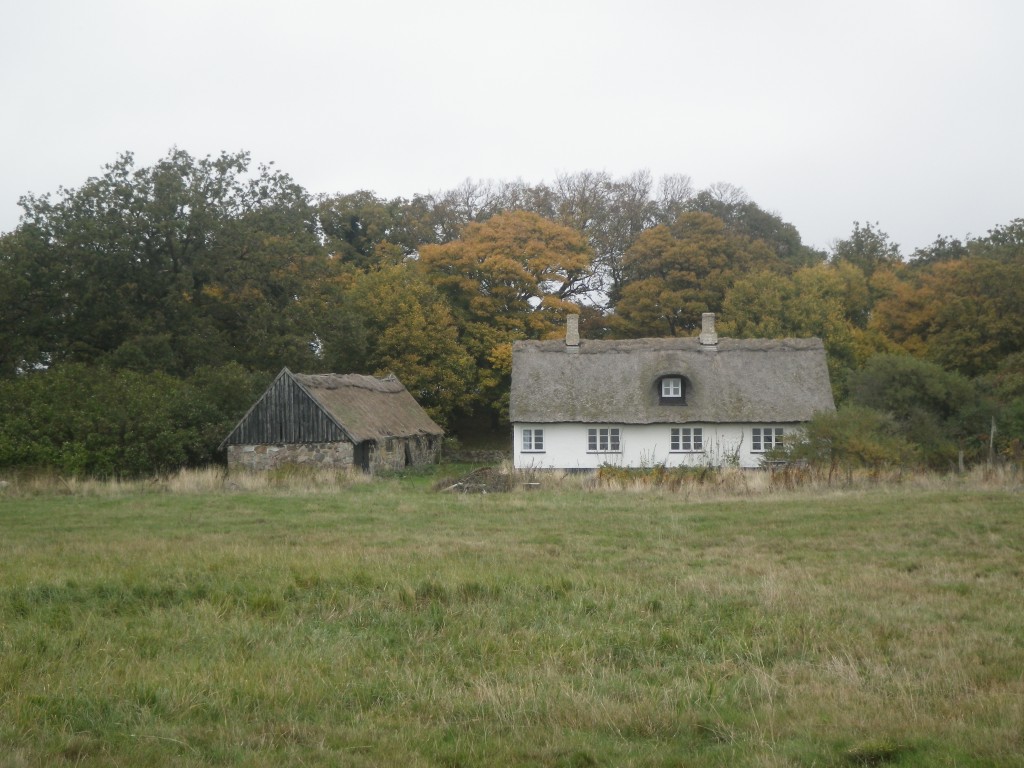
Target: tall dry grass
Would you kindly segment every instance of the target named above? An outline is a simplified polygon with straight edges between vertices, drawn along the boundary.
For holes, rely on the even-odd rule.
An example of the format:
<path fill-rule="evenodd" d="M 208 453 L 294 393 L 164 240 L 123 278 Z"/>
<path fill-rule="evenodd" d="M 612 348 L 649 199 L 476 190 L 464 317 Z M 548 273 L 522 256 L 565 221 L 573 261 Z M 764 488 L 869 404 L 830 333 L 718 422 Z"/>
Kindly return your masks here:
<path fill-rule="evenodd" d="M 1024 470 L 1016 464 L 978 465 L 962 473 L 943 473 L 895 468 L 878 471 L 859 470 L 830 476 L 826 471 L 797 466 L 762 470 L 732 468 L 667 470 L 663 468 L 632 470 L 609 467 L 593 472 L 571 472 L 563 470 L 517 470 L 507 461 L 486 471 L 491 482 L 481 485 L 469 482 L 470 490 L 531 492 L 538 490 L 643 493 L 656 492 L 681 496 L 684 500 L 703 501 L 761 497 L 781 494 L 826 495 L 854 491 L 896 489 L 925 491 L 980 490 L 1024 490 Z M 332 493 L 380 479 L 355 469 L 342 470 L 292 466 L 268 472 L 228 471 L 222 467 L 210 466 L 151 477 L 133 479 L 70 477 L 45 472 L 0 474 L 0 495 L 17 496 L 63 495 L 86 496 L 121 496 L 139 493 L 212 494 L 239 492 L 301 494 Z M 433 480 L 434 488 L 453 491 L 461 479 L 472 479 L 481 472 L 465 465 L 421 467 L 412 477 L 419 480 Z M 402 478 L 392 473 L 383 475 L 389 479 Z"/>
<path fill-rule="evenodd" d="M 114 497 L 145 493 L 164 493 L 194 495 L 241 492 L 254 493 L 260 492 L 302 494 L 340 491 L 357 484 L 369 483 L 373 480 L 371 476 L 355 469 L 343 470 L 296 467 L 289 467 L 267 472 L 228 472 L 222 467 L 211 466 L 198 469 L 184 469 L 169 474 L 135 479 L 72 477 L 42 472 L 12 474 L 0 482 L 0 494 L 11 496 L 43 496 L 47 495 L 100 496 Z"/>
<path fill-rule="evenodd" d="M 732 468 L 666 470 L 662 468 L 632 470 L 607 467 L 592 473 L 576 473 L 559 470 L 514 470 L 507 463 L 502 470 L 512 475 L 509 486 L 512 490 L 564 490 L 573 489 L 596 492 L 659 493 L 676 495 L 692 501 L 709 501 L 791 494 L 804 495 L 827 495 L 855 491 L 896 489 L 921 491 L 986 490 L 1024 491 L 1024 471 L 1017 465 L 976 466 L 963 473 L 943 473 L 895 468 L 874 471 L 862 470 L 831 476 L 825 471 L 799 466 L 760 470 Z"/>

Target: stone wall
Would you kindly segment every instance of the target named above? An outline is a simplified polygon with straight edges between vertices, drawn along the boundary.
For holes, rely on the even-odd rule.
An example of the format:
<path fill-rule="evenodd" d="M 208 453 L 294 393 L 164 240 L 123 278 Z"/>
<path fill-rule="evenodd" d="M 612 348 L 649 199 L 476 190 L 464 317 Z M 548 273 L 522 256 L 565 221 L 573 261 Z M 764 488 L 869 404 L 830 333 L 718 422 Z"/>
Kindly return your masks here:
<path fill-rule="evenodd" d="M 441 441 L 439 437 L 432 438 L 425 436 L 406 438 L 388 438 L 377 444 L 371 459 L 371 465 L 374 470 L 383 469 L 400 470 L 407 466 L 428 464 L 436 462 L 439 458 Z"/>
<path fill-rule="evenodd" d="M 328 443 L 259 445 L 229 445 L 227 451 L 228 469 L 269 470 L 286 465 L 305 465 L 317 467 L 342 469 L 353 465 L 353 444 L 346 442 Z"/>
<path fill-rule="evenodd" d="M 257 445 L 229 445 L 227 449 L 228 468 L 259 471 L 275 469 L 285 465 L 302 465 L 338 469 L 353 466 L 355 453 L 353 444 L 346 442 L 332 443 Z M 407 466 L 434 463 L 439 459 L 441 441 L 439 437 L 418 436 L 410 438 L 389 438 L 370 446 L 369 462 L 371 470 L 400 470 Z"/>

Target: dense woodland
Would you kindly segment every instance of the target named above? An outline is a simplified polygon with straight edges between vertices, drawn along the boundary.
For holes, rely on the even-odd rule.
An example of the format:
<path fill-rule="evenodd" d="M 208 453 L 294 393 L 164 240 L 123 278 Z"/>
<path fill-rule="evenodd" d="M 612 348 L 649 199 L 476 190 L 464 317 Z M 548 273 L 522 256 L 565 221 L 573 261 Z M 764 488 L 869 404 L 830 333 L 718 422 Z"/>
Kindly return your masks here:
<path fill-rule="evenodd" d="M 0 466 L 50 468 L 62 472 L 105 475 L 140 474 L 218 461 L 218 443 L 277 371 L 394 373 L 441 424 L 463 440 L 505 435 L 512 341 L 560 336 L 568 312 L 581 312 L 581 331 L 589 338 L 696 335 L 702 311 L 717 312 L 719 335 L 741 337 L 819 336 L 825 341 L 839 412 L 812 423 L 806 452 L 830 462 L 921 465 L 944 469 L 966 462 L 1021 459 L 1024 411 L 1024 218 L 964 241 L 941 236 L 930 246 L 905 255 L 876 223 L 853 223 L 852 232 L 825 252 L 805 247 L 796 228 L 726 183 L 696 190 L 685 175 L 654 179 L 643 171 L 622 179 L 593 171 L 561 176 L 551 184 L 468 182 L 448 192 L 387 200 L 369 191 L 316 196 L 274 167 L 253 167 L 246 153 L 197 158 L 176 148 L 151 167 L 139 167 L 127 153 L 77 188 L 22 198 L 20 226 L 0 237 Z"/>

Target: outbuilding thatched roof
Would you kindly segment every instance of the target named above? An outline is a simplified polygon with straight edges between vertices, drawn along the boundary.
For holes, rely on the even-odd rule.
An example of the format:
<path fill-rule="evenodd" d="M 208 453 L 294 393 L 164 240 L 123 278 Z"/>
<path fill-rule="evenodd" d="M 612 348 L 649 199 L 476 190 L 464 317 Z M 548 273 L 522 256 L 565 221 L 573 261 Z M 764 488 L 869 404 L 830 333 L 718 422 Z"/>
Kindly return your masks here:
<path fill-rule="evenodd" d="M 351 436 L 355 442 L 393 437 L 406 437 L 420 435 L 443 435 L 443 429 L 434 422 L 393 374 L 384 378 L 355 374 L 294 374 L 295 378 L 309 393 Z"/>
<path fill-rule="evenodd" d="M 317 443 L 347 440 L 357 444 L 367 440 L 377 442 L 390 437 L 441 436 L 444 432 L 426 413 L 396 377 L 377 378 L 358 374 L 295 374 L 285 367 L 220 445 Z"/>
<path fill-rule="evenodd" d="M 578 346 L 567 346 L 564 340 L 514 342 L 510 418 L 513 423 L 597 423 L 620 424 L 694 423 L 787 423 L 808 421 L 815 412 L 835 409 L 823 345 L 820 339 L 742 340 L 721 338 L 714 344 L 702 344 L 697 338 L 652 338 L 616 341 L 582 340 Z M 679 375 L 685 382 L 685 405 L 660 405 L 660 378 Z"/>

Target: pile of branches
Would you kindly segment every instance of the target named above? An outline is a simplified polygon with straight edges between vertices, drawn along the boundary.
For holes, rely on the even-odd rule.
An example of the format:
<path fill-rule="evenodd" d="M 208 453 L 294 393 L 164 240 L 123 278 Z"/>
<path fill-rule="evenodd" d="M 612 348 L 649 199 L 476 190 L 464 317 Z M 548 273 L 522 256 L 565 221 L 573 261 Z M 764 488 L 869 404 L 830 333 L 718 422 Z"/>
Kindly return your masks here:
<path fill-rule="evenodd" d="M 463 477 L 456 479 L 447 478 L 438 482 L 435 486 L 435 490 L 451 493 L 484 493 L 510 492 L 512 488 L 512 475 L 498 467 L 489 466 L 477 468 Z"/>

